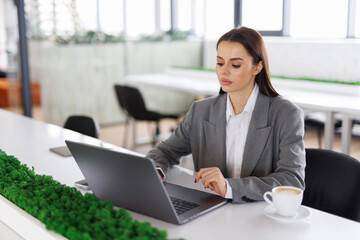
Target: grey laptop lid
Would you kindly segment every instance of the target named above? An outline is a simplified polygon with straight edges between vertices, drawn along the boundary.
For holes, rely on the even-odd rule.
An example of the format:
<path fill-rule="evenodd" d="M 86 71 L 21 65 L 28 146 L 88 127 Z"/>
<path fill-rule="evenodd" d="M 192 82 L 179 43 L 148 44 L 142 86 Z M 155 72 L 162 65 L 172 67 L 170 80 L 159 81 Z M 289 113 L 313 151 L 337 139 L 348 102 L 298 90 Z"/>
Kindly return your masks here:
<path fill-rule="evenodd" d="M 111 150 L 86 144 L 66 141 L 66 143 L 93 192 L 97 196 L 102 200 L 111 201 L 117 206 L 140 213 L 172 223 L 181 224 L 186 222 L 209 211 L 226 203 L 225 199 L 219 196 L 191 189 L 168 183 L 163 183 L 158 175 L 154 165 L 152 161 L 143 157 Z M 170 198 L 182 199 L 198 205 L 194 208 L 179 215 Z"/>

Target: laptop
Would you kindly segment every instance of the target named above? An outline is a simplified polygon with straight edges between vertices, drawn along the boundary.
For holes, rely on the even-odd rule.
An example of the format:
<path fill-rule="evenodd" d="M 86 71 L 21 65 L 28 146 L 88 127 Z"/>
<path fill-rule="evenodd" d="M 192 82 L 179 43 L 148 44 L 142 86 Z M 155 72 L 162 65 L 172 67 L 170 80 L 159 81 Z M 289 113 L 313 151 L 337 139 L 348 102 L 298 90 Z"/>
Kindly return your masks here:
<path fill-rule="evenodd" d="M 153 161 L 141 156 L 134 154 L 125 153 L 87 144 L 69 141 L 67 139 L 66 143 L 79 167 L 87 181 L 94 194 L 102 200 L 113 202 L 114 205 L 120 207 L 171 223 L 178 224 L 183 224 L 227 203 L 227 200 L 220 196 L 213 194 L 192 189 L 169 183 L 162 182 L 155 167 Z"/>

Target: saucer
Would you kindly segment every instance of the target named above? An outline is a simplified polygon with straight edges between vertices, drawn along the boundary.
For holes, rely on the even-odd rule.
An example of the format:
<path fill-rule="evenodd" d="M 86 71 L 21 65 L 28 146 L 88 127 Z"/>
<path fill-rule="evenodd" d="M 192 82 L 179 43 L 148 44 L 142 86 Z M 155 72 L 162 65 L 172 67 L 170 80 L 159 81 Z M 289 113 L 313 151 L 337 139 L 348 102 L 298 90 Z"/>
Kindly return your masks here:
<path fill-rule="evenodd" d="M 298 211 L 296 215 L 295 216 L 287 217 L 279 215 L 274 207 L 270 205 L 269 205 L 264 208 L 264 215 L 265 215 L 270 218 L 280 221 L 285 222 L 295 222 L 300 221 L 305 219 L 311 215 L 311 210 L 303 206 L 300 206 Z"/>

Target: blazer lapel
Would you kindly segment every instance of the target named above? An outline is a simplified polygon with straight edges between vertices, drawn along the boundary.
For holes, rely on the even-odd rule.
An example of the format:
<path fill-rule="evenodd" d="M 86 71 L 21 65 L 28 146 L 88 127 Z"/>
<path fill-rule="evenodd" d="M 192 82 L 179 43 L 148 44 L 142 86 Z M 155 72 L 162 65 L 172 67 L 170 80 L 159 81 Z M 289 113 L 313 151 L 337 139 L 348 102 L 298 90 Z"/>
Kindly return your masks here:
<path fill-rule="evenodd" d="M 254 169 L 258 162 L 261 155 L 264 150 L 265 146 L 272 128 L 271 126 L 268 126 L 268 114 L 270 102 L 270 97 L 268 97 L 259 92 L 248 130 L 246 142 L 244 149 L 242 168 L 241 173 L 241 177 L 246 177 L 250 175 Z"/>
<path fill-rule="evenodd" d="M 206 145 L 208 158 L 206 160 L 206 165 L 211 166 L 217 166 L 226 177 L 226 115 L 226 96 L 224 93 L 219 99 L 215 105 L 211 113 L 210 112 L 209 120 L 204 120 L 203 124 L 205 132 Z"/>

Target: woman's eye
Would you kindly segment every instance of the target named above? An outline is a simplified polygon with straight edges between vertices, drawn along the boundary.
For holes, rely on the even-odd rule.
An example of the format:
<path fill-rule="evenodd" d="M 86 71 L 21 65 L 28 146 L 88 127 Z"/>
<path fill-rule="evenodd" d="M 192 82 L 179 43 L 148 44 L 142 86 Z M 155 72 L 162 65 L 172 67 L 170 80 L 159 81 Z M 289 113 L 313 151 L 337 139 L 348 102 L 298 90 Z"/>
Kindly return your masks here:
<path fill-rule="evenodd" d="M 231 65 L 235 68 L 239 68 L 241 66 L 239 65 Z"/>
<path fill-rule="evenodd" d="M 223 63 L 217 63 L 217 65 L 221 67 L 222 65 L 223 67 Z"/>

